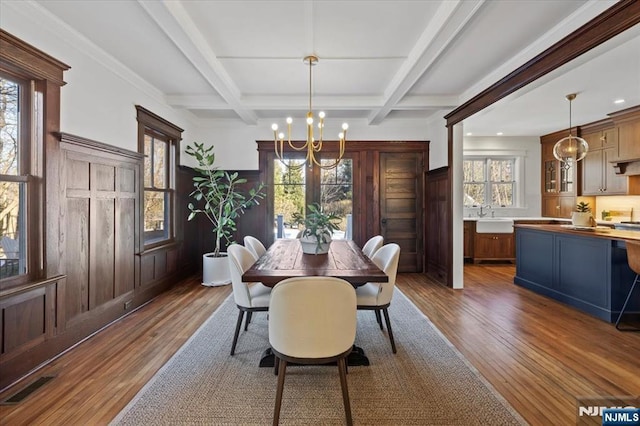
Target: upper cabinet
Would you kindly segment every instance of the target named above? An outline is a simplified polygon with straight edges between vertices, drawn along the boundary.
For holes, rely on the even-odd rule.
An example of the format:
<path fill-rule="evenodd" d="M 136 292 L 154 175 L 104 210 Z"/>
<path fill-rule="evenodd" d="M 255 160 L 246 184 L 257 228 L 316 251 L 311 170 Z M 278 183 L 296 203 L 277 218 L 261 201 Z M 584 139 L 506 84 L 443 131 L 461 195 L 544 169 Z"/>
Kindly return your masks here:
<path fill-rule="evenodd" d="M 581 127 L 581 135 L 587 142 L 589 146 L 589 151 L 587 155 L 582 161 L 582 195 L 618 195 L 627 193 L 627 176 L 617 175 L 614 166 L 611 161 L 617 159 L 619 155 L 619 129 L 608 119 Z"/>
<path fill-rule="evenodd" d="M 609 114 L 618 131 L 619 149 L 617 160 L 625 161 L 630 160 L 640 161 L 640 105 L 614 113 Z"/>
<path fill-rule="evenodd" d="M 547 217 L 551 217 L 566 218 L 570 217 L 574 206 L 579 182 L 576 164 L 569 158 L 564 161 L 560 161 L 555 158 L 553 154 L 553 147 L 557 141 L 568 135 L 566 130 L 546 135 L 541 137 L 542 161 L 542 216 Z"/>

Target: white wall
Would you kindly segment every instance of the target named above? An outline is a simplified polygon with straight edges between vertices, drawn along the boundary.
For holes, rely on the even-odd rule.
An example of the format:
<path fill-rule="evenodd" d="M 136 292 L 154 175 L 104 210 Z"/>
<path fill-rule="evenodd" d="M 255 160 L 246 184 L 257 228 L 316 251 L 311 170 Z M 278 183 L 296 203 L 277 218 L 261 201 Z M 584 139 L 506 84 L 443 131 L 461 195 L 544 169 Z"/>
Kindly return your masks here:
<path fill-rule="evenodd" d="M 441 167 L 448 166 L 448 137 L 446 125 L 446 121 L 444 117 L 449 111 L 442 110 L 432 115 L 427 121 L 427 126 L 430 142 L 429 165 L 429 170 L 433 170 Z"/>
<path fill-rule="evenodd" d="M 465 136 L 463 142 L 463 149 L 465 153 L 483 153 L 487 155 L 507 155 L 511 153 L 522 154 L 524 158 L 522 174 L 523 178 L 521 206 L 517 208 L 493 208 L 496 217 L 539 217 L 541 213 L 541 195 L 540 191 L 541 173 L 541 145 L 538 137 L 510 137 L 506 136 L 484 137 L 473 137 Z M 472 216 L 477 217 L 478 208 L 464 208 L 464 217 Z M 462 174 L 462 169 L 458 172 Z"/>

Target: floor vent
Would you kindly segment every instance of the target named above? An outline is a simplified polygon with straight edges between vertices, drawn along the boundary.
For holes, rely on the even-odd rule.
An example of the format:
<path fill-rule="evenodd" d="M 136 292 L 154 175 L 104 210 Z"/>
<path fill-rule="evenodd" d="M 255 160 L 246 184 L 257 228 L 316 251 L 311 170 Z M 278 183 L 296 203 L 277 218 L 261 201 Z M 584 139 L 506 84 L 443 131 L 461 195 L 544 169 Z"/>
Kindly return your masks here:
<path fill-rule="evenodd" d="M 0 403 L 0 404 L 4 405 L 8 405 L 17 404 L 21 402 L 37 390 L 56 377 L 54 376 L 43 376 L 38 379 L 27 386 L 15 394 L 9 397 Z"/>

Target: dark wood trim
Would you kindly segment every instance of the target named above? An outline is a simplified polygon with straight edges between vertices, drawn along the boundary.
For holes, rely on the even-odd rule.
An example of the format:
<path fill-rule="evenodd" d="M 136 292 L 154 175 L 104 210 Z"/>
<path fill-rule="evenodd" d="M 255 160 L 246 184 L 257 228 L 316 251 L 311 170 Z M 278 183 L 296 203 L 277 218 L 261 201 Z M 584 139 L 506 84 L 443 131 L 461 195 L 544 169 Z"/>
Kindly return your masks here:
<path fill-rule="evenodd" d="M 62 86 L 66 84 L 63 79 L 63 72 L 70 69 L 71 67 L 12 35 L 4 30 L 0 28 L 0 64 L 27 74 L 40 80 L 46 80 L 58 86 Z"/>
<path fill-rule="evenodd" d="M 429 151 L 429 141 L 378 141 L 347 141 L 345 145 L 345 152 L 360 152 L 377 151 L 392 152 L 419 151 Z M 258 147 L 258 151 L 267 151 L 274 152 L 274 141 L 267 141 L 261 140 L 257 141 Z M 337 141 L 324 141 L 322 151 L 335 152 L 339 149 Z M 284 147 L 285 152 L 299 152 L 292 149 L 285 142 Z M 305 141 L 298 140 L 292 142 L 299 145 Z"/>
<path fill-rule="evenodd" d="M 15 288 L 7 289 L 9 290 L 0 291 L 0 300 L 24 292 L 31 290 L 35 288 L 42 287 L 52 283 L 66 278 L 66 275 L 58 275 L 48 278 L 30 283 L 26 285 Z"/>
<path fill-rule="evenodd" d="M 143 107 L 139 105 L 135 105 L 138 121 L 142 122 L 151 128 L 179 141 L 181 140 L 181 135 L 184 130 L 165 119 Z"/>
<path fill-rule="evenodd" d="M 640 23 L 640 0 L 622 0 L 518 68 L 489 87 L 445 116 L 447 126 L 451 126 L 478 112 L 499 100 L 596 47 L 635 25 Z"/>
<path fill-rule="evenodd" d="M 87 148 L 88 152 L 101 152 L 115 154 L 119 156 L 128 157 L 135 161 L 143 160 L 144 155 L 140 153 L 111 145 L 68 133 L 60 132 L 58 136 L 61 142 L 75 145 L 79 147 Z"/>

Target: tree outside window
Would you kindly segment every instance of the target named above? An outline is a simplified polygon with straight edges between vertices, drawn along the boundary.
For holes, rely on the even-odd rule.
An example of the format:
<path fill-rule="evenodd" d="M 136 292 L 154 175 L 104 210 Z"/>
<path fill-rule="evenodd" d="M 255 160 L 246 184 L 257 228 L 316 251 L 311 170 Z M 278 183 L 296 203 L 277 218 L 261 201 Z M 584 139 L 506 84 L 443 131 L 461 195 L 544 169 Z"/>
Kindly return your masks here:
<path fill-rule="evenodd" d="M 319 203 L 323 211 L 332 212 L 341 218 L 338 231 L 334 232 L 334 239 L 345 238 L 348 222 L 347 217 L 353 213 L 353 160 L 349 158 L 343 158 L 335 168 L 325 169 L 303 165 L 303 159 L 298 159 L 296 153 L 291 153 L 289 158 L 285 159 L 284 163 L 278 159 L 273 159 L 273 179 L 274 203 L 273 217 L 275 222 L 274 227 L 277 227 L 278 216 L 281 215 L 284 223 L 284 237 L 293 238 L 303 229 L 303 222 L 308 204 Z M 335 164 L 335 160 L 329 157 L 320 160 L 323 165 Z M 276 228 L 273 235 L 277 235 Z"/>
<path fill-rule="evenodd" d="M 175 212 L 175 167 L 178 162 L 177 145 L 181 138 L 181 134 L 183 130 L 140 106 L 136 106 L 138 125 L 138 142 L 139 152 L 144 153 L 143 174 L 144 200 L 143 209 L 143 238 L 145 247 L 153 247 L 172 242 L 175 236 L 174 216 Z"/>
<path fill-rule="evenodd" d="M 464 207 L 470 207 L 484 205 L 489 205 L 497 207 L 512 207 L 515 203 L 515 158 L 465 158 L 463 163 L 464 189 Z"/>
<path fill-rule="evenodd" d="M 21 133 L 21 111 L 28 109 L 21 102 L 24 85 L 11 79 L 0 76 L 0 279 L 25 274 L 26 270 L 26 194 L 29 180 L 28 165 L 24 164 L 25 156 L 23 151 L 27 148 L 28 143 Z"/>

